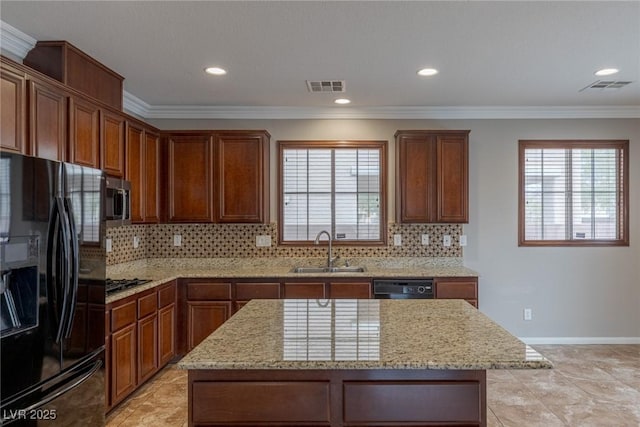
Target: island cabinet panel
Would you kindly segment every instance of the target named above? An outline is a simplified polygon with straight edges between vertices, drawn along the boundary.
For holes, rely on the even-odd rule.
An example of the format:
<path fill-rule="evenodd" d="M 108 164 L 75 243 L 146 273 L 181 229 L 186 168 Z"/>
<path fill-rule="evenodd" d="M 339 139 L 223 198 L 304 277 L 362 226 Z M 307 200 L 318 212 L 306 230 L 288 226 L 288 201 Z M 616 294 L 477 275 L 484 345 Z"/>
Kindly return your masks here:
<path fill-rule="evenodd" d="M 325 298 L 325 282 L 284 282 L 284 298 L 290 299 L 293 298 L 309 299 L 320 298 Z"/>
<path fill-rule="evenodd" d="M 125 121 L 124 116 L 106 110 L 102 110 L 101 118 L 101 129 L 102 133 L 101 144 L 101 169 L 109 175 L 120 177 L 124 177 L 125 137 Z"/>
<path fill-rule="evenodd" d="M 215 221 L 222 223 L 267 223 L 269 219 L 269 134 L 265 131 L 236 131 L 216 134 L 215 139 L 214 173 L 215 203 Z"/>
<path fill-rule="evenodd" d="M 372 295 L 372 286 L 370 282 L 329 282 L 329 298 L 334 299 L 369 299 Z"/>
<path fill-rule="evenodd" d="M 464 277 L 454 278 L 451 277 L 447 278 L 435 278 L 435 286 L 436 298 L 441 299 L 464 299 L 475 307 L 478 308 L 478 279 L 475 277 Z"/>
<path fill-rule="evenodd" d="M 26 150 L 25 137 L 26 139 L 26 78 L 24 73 L 2 62 L 0 65 L 0 92 L 1 96 L 0 117 L 0 147 L 4 150 L 25 154 Z"/>
<path fill-rule="evenodd" d="M 455 370 L 389 369 L 285 370 L 214 369 L 210 370 L 189 370 L 188 378 L 189 408 L 189 426 L 228 426 L 233 425 L 270 426 L 277 425 L 298 426 L 305 425 L 339 427 L 372 426 L 443 426 L 486 427 L 486 374 L 484 370 Z"/>
<path fill-rule="evenodd" d="M 67 140 L 67 94 L 56 88 L 41 82 L 31 80 L 28 82 L 29 92 L 28 104 L 29 108 L 29 132 L 30 146 L 29 155 L 52 160 L 66 161 L 65 153 Z"/>
<path fill-rule="evenodd" d="M 399 221 L 405 223 L 468 223 L 468 130 L 449 130 L 431 131 L 415 130 L 417 131 L 397 131 L 396 135 L 396 214 Z"/>
<path fill-rule="evenodd" d="M 188 352 L 195 347 L 220 326 L 230 317 L 231 313 L 232 305 L 231 301 L 187 301 L 187 327 L 188 333 L 187 342 Z"/>
<path fill-rule="evenodd" d="M 69 137 L 68 158 L 70 162 L 81 165 L 96 168 L 100 167 L 99 153 L 100 149 L 100 108 L 94 104 L 77 97 L 71 97 L 69 100 Z"/>

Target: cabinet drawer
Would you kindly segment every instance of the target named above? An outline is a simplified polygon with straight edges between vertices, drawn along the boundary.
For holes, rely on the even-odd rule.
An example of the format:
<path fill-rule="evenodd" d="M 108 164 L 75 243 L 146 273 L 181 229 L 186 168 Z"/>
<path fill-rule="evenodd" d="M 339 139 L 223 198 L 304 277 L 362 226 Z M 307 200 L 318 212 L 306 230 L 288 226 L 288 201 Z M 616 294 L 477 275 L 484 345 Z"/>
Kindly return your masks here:
<path fill-rule="evenodd" d="M 236 283 L 236 299 L 244 301 L 254 299 L 276 299 L 280 297 L 280 283 Z"/>
<path fill-rule="evenodd" d="M 459 298 L 464 299 L 477 299 L 477 283 L 474 281 L 438 281 L 436 284 L 436 297 L 443 299 L 455 299 Z"/>
<path fill-rule="evenodd" d="M 163 287 L 158 290 L 158 308 L 162 308 L 172 303 L 176 302 L 176 286 L 175 281 L 169 285 Z"/>
<path fill-rule="evenodd" d="M 329 297 L 333 299 L 367 299 L 371 298 L 371 284 L 367 282 L 341 283 L 339 282 L 331 282 L 329 285 Z"/>
<path fill-rule="evenodd" d="M 304 299 L 325 298 L 324 283 L 285 283 L 284 288 L 284 298 L 299 298 Z"/>
<path fill-rule="evenodd" d="M 138 298 L 138 318 L 140 319 L 145 317 L 157 311 L 157 297 L 155 292 Z"/>
<path fill-rule="evenodd" d="M 202 283 L 187 283 L 187 300 L 231 300 L 231 283 L 210 283 L 204 282 Z"/>
<path fill-rule="evenodd" d="M 114 307 L 111 312 L 111 331 L 115 332 L 124 327 L 135 322 L 136 320 L 136 302 L 135 300 L 117 307 Z"/>

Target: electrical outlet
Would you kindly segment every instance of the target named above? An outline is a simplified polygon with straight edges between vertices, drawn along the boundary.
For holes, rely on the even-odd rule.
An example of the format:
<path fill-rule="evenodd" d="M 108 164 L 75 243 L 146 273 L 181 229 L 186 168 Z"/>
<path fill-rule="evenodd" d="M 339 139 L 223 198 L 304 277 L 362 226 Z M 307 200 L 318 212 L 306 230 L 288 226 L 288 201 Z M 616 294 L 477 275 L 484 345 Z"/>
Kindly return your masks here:
<path fill-rule="evenodd" d="M 112 252 L 112 239 L 110 238 L 106 238 L 105 243 L 105 248 L 107 253 Z"/>
<path fill-rule="evenodd" d="M 531 321 L 532 319 L 532 309 L 530 308 L 525 308 L 523 311 L 523 319 L 526 321 Z"/>
<path fill-rule="evenodd" d="M 271 236 L 269 235 L 260 235 L 256 236 L 256 246 L 259 247 L 270 247 L 271 245 Z"/>
<path fill-rule="evenodd" d="M 459 245 L 462 247 L 467 246 L 467 236 L 465 235 L 461 235 L 459 239 Z"/>
<path fill-rule="evenodd" d="M 443 238 L 443 246 L 446 247 L 450 247 L 451 245 L 451 236 L 449 235 L 444 235 Z"/>
<path fill-rule="evenodd" d="M 427 234 L 422 234 L 421 239 L 421 244 L 426 246 L 429 245 L 429 235 Z"/>
<path fill-rule="evenodd" d="M 393 238 L 394 244 L 394 246 L 401 246 L 402 244 L 402 235 L 400 234 L 394 234 Z"/>
<path fill-rule="evenodd" d="M 139 247 L 140 240 L 138 236 L 134 236 L 133 239 L 133 248 L 135 249 Z"/>
<path fill-rule="evenodd" d="M 180 234 L 175 234 L 173 237 L 173 245 L 176 246 L 181 246 L 182 244 L 182 239 Z"/>

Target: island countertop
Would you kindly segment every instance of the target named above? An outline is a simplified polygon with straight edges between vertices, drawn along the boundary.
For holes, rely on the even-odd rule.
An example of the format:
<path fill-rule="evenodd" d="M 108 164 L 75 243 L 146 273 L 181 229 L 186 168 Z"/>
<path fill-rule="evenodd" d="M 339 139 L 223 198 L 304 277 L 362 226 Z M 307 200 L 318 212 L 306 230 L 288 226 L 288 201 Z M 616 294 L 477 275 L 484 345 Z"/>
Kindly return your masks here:
<path fill-rule="evenodd" d="M 183 369 L 194 370 L 304 369 L 426 369 L 471 370 L 526 368 L 531 369 L 552 368 L 551 362 L 463 300 L 295 300 L 252 300 L 179 362 L 178 366 Z"/>

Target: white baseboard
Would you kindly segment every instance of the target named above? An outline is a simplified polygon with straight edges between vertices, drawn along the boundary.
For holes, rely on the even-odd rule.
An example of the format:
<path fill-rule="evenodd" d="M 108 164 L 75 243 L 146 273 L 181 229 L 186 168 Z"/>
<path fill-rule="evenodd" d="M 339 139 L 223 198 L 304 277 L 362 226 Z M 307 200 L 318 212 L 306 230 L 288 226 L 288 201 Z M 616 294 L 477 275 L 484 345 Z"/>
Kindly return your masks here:
<path fill-rule="evenodd" d="M 518 338 L 527 344 L 532 345 L 554 344 L 559 345 L 566 344 L 570 345 L 585 344 L 640 344 L 640 337 L 520 337 Z"/>

